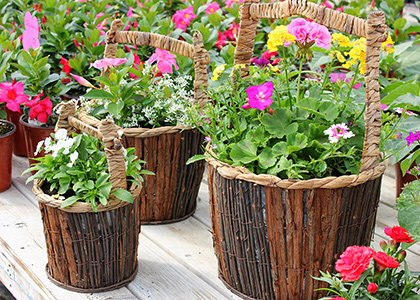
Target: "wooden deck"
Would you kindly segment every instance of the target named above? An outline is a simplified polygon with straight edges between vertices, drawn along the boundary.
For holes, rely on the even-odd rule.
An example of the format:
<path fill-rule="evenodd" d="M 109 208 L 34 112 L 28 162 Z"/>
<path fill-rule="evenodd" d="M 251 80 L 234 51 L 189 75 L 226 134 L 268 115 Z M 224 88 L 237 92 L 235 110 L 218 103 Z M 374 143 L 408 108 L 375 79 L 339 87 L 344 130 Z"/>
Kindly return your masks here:
<path fill-rule="evenodd" d="M 181 222 L 167 225 L 143 225 L 139 242 L 139 271 L 134 281 L 126 287 L 110 292 L 94 294 L 79 294 L 57 287 L 47 279 L 45 268 L 47 260 L 41 218 L 36 199 L 31 190 L 32 184 L 25 185 L 26 176 L 20 176 L 21 172 L 29 166 L 26 158 L 14 157 L 13 164 L 13 183 L 10 189 L 0 194 L 0 279 L 17 299 L 98 299 L 120 299 L 129 300 L 140 299 L 177 300 L 204 299 L 208 300 L 239 299 L 228 290 L 217 277 L 217 264 L 212 245 L 207 186 L 204 179 L 200 190 L 197 210 L 193 217 Z M 395 186 L 391 171 L 383 179 L 381 199 L 377 220 L 373 246 L 379 250 L 378 242 L 382 239 L 389 240 L 383 233 L 383 227 L 397 225 L 397 212 L 392 208 L 395 202 Z M 416 244 L 409 253 L 407 257 L 412 271 L 420 271 L 420 245 Z"/>

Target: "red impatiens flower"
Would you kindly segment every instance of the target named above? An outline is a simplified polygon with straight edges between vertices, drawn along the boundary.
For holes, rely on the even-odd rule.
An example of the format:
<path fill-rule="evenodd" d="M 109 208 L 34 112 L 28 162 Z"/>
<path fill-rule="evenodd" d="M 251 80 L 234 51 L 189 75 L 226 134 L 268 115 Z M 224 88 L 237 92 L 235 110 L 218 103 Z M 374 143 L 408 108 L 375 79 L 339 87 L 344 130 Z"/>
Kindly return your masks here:
<path fill-rule="evenodd" d="M 379 251 L 373 254 L 373 258 L 376 262 L 380 270 L 382 269 L 389 268 L 397 268 L 399 265 L 398 261 L 394 258 L 383 252 Z"/>
<path fill-rule="evenodd" d="M 71 68 L 69 65 L 69 64 L 68 60 L 63 57 L 61 57 L 60 64 L 63 64 L 62 70 L 64 71 L 62 72 L 65 72 L 67 76 L 69 75 L 72 69 Z"/>
<path fill-rule="evenodd" d="M 363 246 L 350 246 L 341 254 L 340 259 L 338 259 L 336 263 L 335 268 L 340 274 L 344 281 L 357 281 L 360 277 L 364 271 L 368 269 L 370 262 L 373 256 L 374 252 L 371 248 Z"/>
<path fill-rule="evenodd" d="M 414 241 L 410 235 L 409 237 L 409 234 L 407 230 L 402 227 L 398 226 L 395 226 L 391 228 L 385 227 L 384 231 L 386 235 L 390 236 L 395 242 L 400 242 L 413 243 Z"/>
<path fill-rule="evenodd" d="M 6 107 L 12 111 L 19 112 L 20 112 L 20 104 L 22 104 L 26 102 L 29 98 L 24 92 L 24 86 L 22 82 L 18 82 L 16 83 L 15 81 L 11 83 L 0 83 L 0 103 L 2 103 L 6 102 Z"/>
<path fill-rule="evenodd" d="M 48 119 L 48 116 L 50 116 L 52 112 L 52 103 L 47 95 L 43 100 L 40 100 L 43 95 L 43 93 L 40 94 L 33 98 L 35 99 L 29 101 L 25 103 L 25 107 L 26 106 L 31 108 L 29 112 L 29 117 L 31 120 L 36 119 L 41 123 L 46 123 Z"/>
<path fill-rule="evenodd" d="M 226 39 L 226 37 L 222 32 L 218 31 L 218 36 L 217 40 L 215 44 L 216 47 L 220 49 L 226 45 L 227 44 Z"/>

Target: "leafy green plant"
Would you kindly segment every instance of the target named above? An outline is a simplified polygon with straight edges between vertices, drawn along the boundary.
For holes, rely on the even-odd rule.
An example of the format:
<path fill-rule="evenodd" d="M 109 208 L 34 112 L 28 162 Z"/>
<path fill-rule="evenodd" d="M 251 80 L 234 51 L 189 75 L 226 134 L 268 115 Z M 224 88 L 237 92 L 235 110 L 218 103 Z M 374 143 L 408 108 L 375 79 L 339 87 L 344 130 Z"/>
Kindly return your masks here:
<path fill-rule="evenodd" d="M 106 206 L 111 193 L 121 200 L 133 203 L 133 197 L 131 193 L 126 190 L 120 189 L 112 190 L 112 184 L 109 180 L 108 163 L 102 146 L 98 148 L 99 140 L 91 136 L 83 134 L 73 134 L 73 137 L 68 137 L 66 129 L 60 129 L 57 132 L 38 144 L 37 151 L 45 150 L 46 156 L 34 159 L 39 162 L 23 172 L 23 174 L 33 171 L 37 172 L 28 178 L 27 182 L 37 179 L 43 179 L 44 191 L 60 199 L 64 200 L 61 205 L 63 208 L 71 205 L 78 201 L 86 202 L 91 204 L 94 211 L 97 211 L 98 202 Z M 130 148 L 125 151 L 126 174 L 127 181 L 133 184 L 141 185 L 142 179 L 141 175 L 146 174 L 153 175 L 153 173 L 141 169 L 141 162 L 134 154 L 135 148 Z"/>

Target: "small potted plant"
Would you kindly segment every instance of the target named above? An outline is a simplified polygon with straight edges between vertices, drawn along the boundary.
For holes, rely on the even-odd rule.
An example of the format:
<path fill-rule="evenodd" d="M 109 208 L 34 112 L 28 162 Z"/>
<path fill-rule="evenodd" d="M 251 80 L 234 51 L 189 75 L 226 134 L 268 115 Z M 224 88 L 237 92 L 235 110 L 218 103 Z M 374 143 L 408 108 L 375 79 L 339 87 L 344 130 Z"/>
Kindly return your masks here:
<path fill-rule="evenodd" d="M 11 186 L 12 178 L 12 161 L 13 139 L 13 135 L 16 130 L 16 125 L 9 121 L 5 120 L 6 114 L 5 110 L 1 108 L 0 111 L 0 150 L 2 159 L 0 161 L 0 170 L 3 170 L 0 174 L 0 193 L 6 190 Z"/>
<path fill-rule="evenodd" d="M 139 195 L 141 187 L 142 174 L 151 174 L 141 169 L 141 162 L 134 154 L 134 149 L 123 149 L 116 128 L 112 121 L 103 120 L 97 130 L 86 125 L 74 117 L 75 105 L 70 102 L 62 107 L 57 131 L 40 143 L 37 150 L 44 149 L 46 153 L 45 157 L 36 158 L 37 163 L 25 172 L 38 171 L 27 180 L 34 180 L 33 190 L 39 202 L 43 222 L 48 254 L 47 274 L 54 283 L 69 289 L 82 292 L 98 292 L 117 288 L 130 282 L 137 273 L 137 259 L 138 237 L 140 228 L 139 217 Z M 69 134 L 73 127 L 89 134 Z M 103 143 L 103 147 L 98 147 L 99 142 Z"/>

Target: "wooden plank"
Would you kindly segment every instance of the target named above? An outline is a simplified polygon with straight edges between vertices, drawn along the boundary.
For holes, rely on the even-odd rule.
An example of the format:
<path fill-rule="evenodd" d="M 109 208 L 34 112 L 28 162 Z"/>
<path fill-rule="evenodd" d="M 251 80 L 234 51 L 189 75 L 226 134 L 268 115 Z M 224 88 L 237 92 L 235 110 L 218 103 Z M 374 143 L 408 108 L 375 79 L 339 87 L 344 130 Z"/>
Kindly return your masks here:
<path fill-rule="evenodd" d="M 180 262 L 177 257 L 173 257 L 171 254 L 157 246 L 156 244 L 145 236 L 141 235 L 139 241 L 139 272 L 135 281 L 130 284 L 128 288 L 135 294 L 140 291 L 142 294 L 146 295 L 147 299 L 153 299 L 160 300 L 164 299 L 179 300 L 204 300 L 215 299 L 222 300 L 235 298 L 225 294 L 204 281 L 191 270 Z M 152 226 L 159 230 L 159 226 Z M 217 277 L 213 276 L 213 280 L 217 280 Z M 211 269 L 216 270 L 216 265 Z"/>

